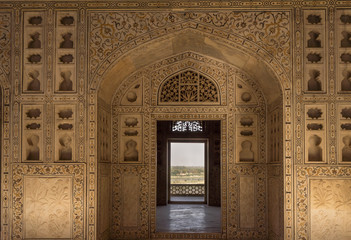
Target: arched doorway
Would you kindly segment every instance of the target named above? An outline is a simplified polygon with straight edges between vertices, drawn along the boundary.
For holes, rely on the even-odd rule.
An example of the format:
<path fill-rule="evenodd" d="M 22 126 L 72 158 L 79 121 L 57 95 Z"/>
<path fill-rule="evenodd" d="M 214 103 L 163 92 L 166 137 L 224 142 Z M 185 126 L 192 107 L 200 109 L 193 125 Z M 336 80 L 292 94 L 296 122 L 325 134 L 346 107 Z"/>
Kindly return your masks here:
<path fill-rule="evenodd" d="M 186 120 L 221 120 L 221 179 L 222 218 L 221 232 L 205 235 L 213 239 L 238 237 L 243 234 L 248 237 L 267 235 L 269 224 L 266 220 L 267 197 L 278 202 L 279 207 L 272 211 L 271 217 L 276 219 L 272 222 L 280 221 L 282 216 L 282 177 L 280 155 L 275 152 L 276 160 L 269 160 L 267 154 L 266 134 L 276 142 L 269 149 L 281 152 L 283 146 L 278 146 L 282 139 L 281 97 L 268 104 L 259 84 L 248 74 L 232 65 L 192 52 L 185 52 L 156 62 L 129 75 L 117 89 L 110 104 L 99 98 L 99 116 L 100 122 L 98 135 L 99 143 L 98 155 L 101 162 L 99 165 L 100 197 L 101 214 L 109 203 L 113 210 L 112 217 L 104 221 L 100 217 L 100 223 L 106 222 L 105 228 L 113 238 L 123 238 L 140 237 L 163 238 L 171 236 L 186 238 L 194 235 L 174 233 L 157 233 L 155 223 L 156 209 L 157 163 L 157 121 L 181 119 Z M 166 79 L 178 72 L 189 69 L 206 74 L 216 81 L 221 100 L 215 105 L 206 103 L 196 104 L 189 102 L 165 104 L 159 101 L 160 89 Z M 253 159 L 246 160 L 240 155 L 249 141 L 250 150 L 254 155 Z M 133 145 L 135 160 L 126 160 L 124 155 L 131 141 Z M 267 130 L 267 119 L 272 119 L 276 128 Z M 276 190 L 268 191 L 267 179 L 273 183 Z M 110 124 L 112 129 L 112 142 L 108 143 L 108 131 Z M 271 171 L 269 162 L 274 167 L 275 175 L 268 177 Z M 110 161 L 103 160 L 104 152 L 111 157 Z M 104 199 L 111 199 L 108 204 L 103 203 Z M 281 232 L 282 225 L 275 226 Z M 113 154 L 109 155 L 110 148 Z"/>

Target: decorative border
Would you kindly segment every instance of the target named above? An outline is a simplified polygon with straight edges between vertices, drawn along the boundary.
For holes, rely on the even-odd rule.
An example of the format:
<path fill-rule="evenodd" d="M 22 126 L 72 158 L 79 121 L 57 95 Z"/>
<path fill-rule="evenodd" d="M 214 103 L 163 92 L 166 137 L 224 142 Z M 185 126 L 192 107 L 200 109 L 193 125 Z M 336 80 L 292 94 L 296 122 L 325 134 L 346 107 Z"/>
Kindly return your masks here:
<path fill-rule="evenodd" d="M 82 164 L 49 165 L 35 164 L 12 164 L 13 194 L 12 198 L 13 210 L 13 218 L 12 222 L 13 226 L 12 231 L 12 238 L 22 239 L 23 233 L 23 226 L 24 182 L 24 176 L 48 176 L 52 177 L 57 176 L 72 176 L 73 180 L 73 239 L 85 239 L 85 212 L 85 203 L 84 199 L 85 193 L 85 166 Z"/>

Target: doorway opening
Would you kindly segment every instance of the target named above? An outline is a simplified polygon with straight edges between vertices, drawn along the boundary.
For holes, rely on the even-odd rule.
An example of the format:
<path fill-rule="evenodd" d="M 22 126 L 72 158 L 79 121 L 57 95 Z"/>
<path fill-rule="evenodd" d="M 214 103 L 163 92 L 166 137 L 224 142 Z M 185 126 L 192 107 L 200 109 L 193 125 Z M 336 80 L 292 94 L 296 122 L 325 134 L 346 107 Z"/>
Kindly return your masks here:
<path fill-rule="evenodd" d="M 169 203 L 206 203 L 206 177 L 207 167 L 206 160 L 207 140 L 194 140 L 183 141 L 185 140 L 173 140 L 169 141 L 169 187 L 168 189 Z"/>
<path fill-rule="evenodd" d="M 157 196 L 156 219 L 156 232 L 217 233 L 221 232 L 221 190 L 220 179 L 221 181 L 220 162 L 220 121 L 157 121 Z"/>

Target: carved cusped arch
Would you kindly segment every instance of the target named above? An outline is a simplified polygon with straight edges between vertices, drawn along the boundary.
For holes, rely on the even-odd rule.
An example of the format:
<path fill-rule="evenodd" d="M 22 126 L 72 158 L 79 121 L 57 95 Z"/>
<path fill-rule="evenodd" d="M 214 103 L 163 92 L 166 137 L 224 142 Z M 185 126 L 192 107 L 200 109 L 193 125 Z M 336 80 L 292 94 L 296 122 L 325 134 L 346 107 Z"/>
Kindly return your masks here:
<path fill-rule="evenodd" d="M 188 69 L 179 72 L 165 79 L 162 83 L 159 89 L 158 94 L 158 104 L 161 105 L 180 104 L 184 105 L 209 104 L 220 104 L 220 96 L 219 89 L 216 82 L 203 74 L 192 69 Z"/>

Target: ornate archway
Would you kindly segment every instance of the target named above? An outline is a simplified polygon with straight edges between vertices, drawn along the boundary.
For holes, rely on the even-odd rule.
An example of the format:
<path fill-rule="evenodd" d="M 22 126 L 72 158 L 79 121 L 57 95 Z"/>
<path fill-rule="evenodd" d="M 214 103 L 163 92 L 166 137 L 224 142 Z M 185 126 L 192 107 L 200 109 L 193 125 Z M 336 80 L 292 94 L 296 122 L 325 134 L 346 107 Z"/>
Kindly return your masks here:
<path fill-rule="evenodd" d="M 213 58 L 222 60 L 216 64 L 227 64 L 235 66 L 245 73 L 249 72 L 256 82 L 254 87 L 260 86 L 268 104 L 268 109 L 272 116 L 267 116 L 275 123 L 275 127 L 280 129 L 281 135 L 274 136 L 279 139 L 270 147 L 278 150 L 277 141 L 281 144 L 276 158 L 280 160 L 278 167 L 274 166 L 268 171 L 277 173 L 281 184 L 283 171 L 282 160 L 286 150 L 291 151 L 291 149 L 284 149 L 281 143 L 284 135 L 286 140 L 290 141 L 291 135 L 290 114 L 289 110 L 291 96 L 289 76 L 284 73 L 288 70 L 280 64 L 276 59 L 258 45 L 240 36 L 236 36 L 236 41 L 230 40 L 212 33 L 202 32 L 188 26 L 184 29 L 165 34 L 154 39 L 147 39 L 143 36 L 134 39 L 145 39 L 141 41 L 136 40 L 126 48 L 118 48 L 103 61 L 99 69 L 96 68 L 91 76 L 91 104 L 93 110 L 98 104 L 98 146 L 98 159 L 107 152 L 106 156 L 113 156 L 103 164 L 99 164 L 99 174 L 107 179 L 110 175 L 107 170 L 112 159 L 120 157 L 112 151 L 110 155 L 111 147 L 116 144 L 107 141 L 101 142 L 100 138 L 109 139 L 108 134 L 101 134 L 119 121 L 114 118 L 108 120 L 110 116 L 114 114 L 115 108 L 111 107 L 112 99 L 115 94 L 114 102 L 123 95 L 128 86 L 126 79 L 136 79 L 141 76 L 139 70 L 147 66 L 151 72 L 150 64 L 158 61 L 159 66 L 168 62 L 173 63 L 168 56 L 180 56 L 182 52 L 192 50 L 204 58 L 207 63 L 214 62 Z M 116 227 L 109 225 L 108 221 L 99 221 L 106 224 L 105 231 L 100 231 L 100 235 L 113 232 L 120 231 Z M 192 113 L 184 108 L 180 108 L 178 117 L 183 116 L 193 118 L 201 115 L 193 115 L 185 116 L 182 111 Z M 145 86 L 147 95 L 157 96 L 152 93 L 152 86 Z M 147 236 L 151 234 L 145 229 L 139 231 L 138 236 Z M 228 236 L 246 234 L 232 229 Z M 133 231 L 128 231 L 122 234 L 127 238 L 133 236 Z M 149 110 L 139 105 L 139 111 L 155 111 L 155 107 Z M 282 117 L 282 107 L 287 106 L 288 113 Z M 284 206 L 281 206 L 280 213 L 273 215 L 282 218 Z M 187 39 L 185 44 L 179 44 L 181 39 Z M 152 104 L 156 99 L 149 99 L 147 104 Z M 142 226 L 148 226 L 148 222 L 141 222 Z M 278 199 L 283 205 L 283 195 Z M 222 119 L 227 117 L 217 115 L 217 118 Z M 189 39 L 195 39 L 194 43 L 189 43 Z M 144 141 L 149 141 L 152 139 L 147 137 Z M 167 69 L 163 74 L 167 77 Z M 285 127 L 288 131 L 281 131 Z M 169 70 L 168 74 L 175 73 Z M 206 58 L 209 54 L 212 58 Z M 275 94 L 281 91 L 281 95 Z M 228 103 L 228 107 L 234 106 Z M 99 152 L 99 148 L 105 150 Z M 256 173 L 262 170 L 256 169 Z M 227 96 L 234 98 L 238 96 Z M 195 111 L 195 108 L 188 107 Z M 106 180 L 99 180 L 101 183 Z M 236 127 L 232 123 L 231 127 Z M 101 125 L 102 121 L 106 123 Z M 112 185 L 108 183 L 103 185 Z M 224 224 L 233 224 L 228 222 Z M 112 218 L 112 222 L 116 219 Z M 157 234 L 152 236 L 157 237 Z"/>
<path fill-rule="evenodd" d="M 221 166 L 222 174 L 222 234 L 207 234 L 206 236 L 214 239 L 239 237 L 240 236 L 252 237 L 266 234 L 265 213 L 266 204 L 265 199 L 266 164 L 267 160 L 265 139 L 266 133 L 266 100 L 259 84 L 250 75 L 235 67 L 212 58 L 191 52 L 185 52 L 156 62 L 133 73 L 118 87 L 110 106 L 100 98 L 99 119 L 102 117 L 98 135 L 99 156 L 105 156 L 106 152 L 112 151 L 112 158 L 108 161 L 102 160 L 100 165 L 101 183 L 107 186 L 113 186 L 112 190 L 105 189 L 101 196 L 108 196 L 108 192 L 112 192 L 112 209 L 114 209 L 110 224 L 113 238 L 146 238 L 151 234 L 151 238 L 164 238 L 169 235 L 156 232 L 155 220 L 156 146 L 156 120 L 188 119 L 213 120 L 222 120 L 222 126 Z M 217 107 L 212 104 L 201 104 L 190 102 L 174 102 L 166 104 L 159 101 L 163 88 L 170 77 L 190 70 L 205 75 L 216 82 L 212 84 L 218 86 L 220 103 Z M 240 180 L 246 184 L 251 184 L 258 192 L 251 192 L 251 205 L 258 210 L 250 220 L 251 231 L 243 230 L 245 226 L 238 223 L 239 211 L 246 211 L 245 208 L 239 209 L 236 202 L 240 201 Z M 246 140 L 252 141 L 255 154 L 255 161 L 247 165 L 239 160 L 240 144 Z M 125 143 L 131 140 L 135 142 L 139 153 L 139 160 L 135 162 L 124 161 L 123 156 Z M 109 138 L 107 131 L 112 123 L 112 142 L 105 141 Z M 137 209 L 136 212 L 123 212 L 127 209 Z M 176 236 L 184 238 L 195 235 L 181 235 Z M 112 178 L 112 182 L 106 183 L 108 178 Z M 111 117 L 111 123 L 105 120 Z M 112 174 L 107 170 L 112 168 Z M 137 196 L 133 201 L 131 196 Z M 131 136 L 132 131 L 137 134 Z M 139 217 L 130 218 L 134 215 Z"/>

